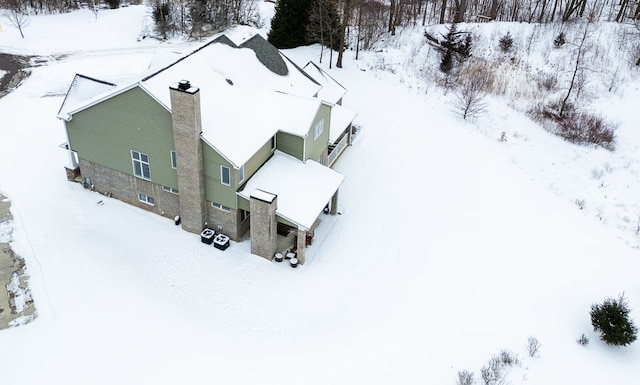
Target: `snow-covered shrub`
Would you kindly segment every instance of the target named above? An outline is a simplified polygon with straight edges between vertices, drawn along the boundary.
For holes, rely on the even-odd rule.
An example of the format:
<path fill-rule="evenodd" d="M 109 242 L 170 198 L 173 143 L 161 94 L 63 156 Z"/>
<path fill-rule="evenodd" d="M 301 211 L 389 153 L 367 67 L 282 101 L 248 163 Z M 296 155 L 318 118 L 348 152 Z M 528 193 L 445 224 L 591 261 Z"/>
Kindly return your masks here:
<path fill-rule="evenodd" d="M 618 125 L 605 120 L 603 117 L 590 113 L 571 110 L 558 119 L 558 135 L 567 140 L 573 143 L 580 144 L 593 144 L 611 150 L 615 149 L 615 131 Z"/>
<path fill-rule="evenodd" d="M 530 336 L 527 341 L 527 350 L 530 357 L 538 357 L 539 353 L 539 348 L 540 350 L 541 345 L 539 341 L 536 337 Z"/>
<path fill-rule="evenodd" d="M 498 355 L 493 355 L 485 366 L 481 368 L 481 376 L 485 385 L 499 385 L 504 383 L 507 368 L 520 364 L 519 358 L 513 353 L 503 349 Z"/>
<path fill-rule="evenodd" d="M 481 376 L 485 385 L 497 385 L 502 383 L 504 379 L 504 367 L 501 362 L 500 357 L 496 356 L 492 356 L 486 365 L 481 368 Z"/>
<path fill-rule="evenodd" d="M 472 385 L 476 382 L 475 381 L 473 373 L 466 370 L 463 370 L 458 372 L 458 379 L 456 384 L 459 385 Z"/>
<path fill-rule="evenodd" d="M 550 92 L 554 90 L 558 84 L 558 78 L 557 74 L 549 73 L 539 73 L 536 79 L 538 89 L 545 91 Z"/>
<path fill-rule="evenodd" d="M 588 345 L 589 343 L 589 338 L 583 333 L 580 338 L 578 338 L 576 342 L 581 345 L 584 346 Z"/>
<path fill-rule="evenodd" d="M 629 316 L 630 311 L 627 300 L 622 293 L 618 298 L 608 297 L 602 304 L 592 304 L 590 313 L 591 321 L 594 331 L 600 332 L 601 339 L 607 344 L 617 346 L 625 346 L 633 342 L 637 339 L 637 328 L 632 320 Z"/>

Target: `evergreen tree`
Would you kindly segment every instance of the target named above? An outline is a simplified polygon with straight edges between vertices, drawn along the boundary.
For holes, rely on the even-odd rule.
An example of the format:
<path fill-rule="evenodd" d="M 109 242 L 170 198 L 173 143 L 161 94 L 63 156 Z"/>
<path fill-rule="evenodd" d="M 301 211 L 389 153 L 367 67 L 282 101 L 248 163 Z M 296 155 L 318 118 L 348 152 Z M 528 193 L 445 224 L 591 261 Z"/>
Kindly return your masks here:
<path fill-rule="evenodd" d="M 504 36 L 499 39 L 499 45 L 502 52 L 506 53 L 510 51 L 512 47 L 514 42 L 510 32 L 507 32 Z"/>
<path fill-rule="evenodd" d="M 469 32 L 457 31 L 457 24 L 453 23 L 452 24 L 447 34 L 444 36 L 445 40 L 440 42 L 440 51 L 442 56 L 440 64 L 440 68 L 442 72 L 449 73 L 455 66 L 459 62 L 463 62 L 471 56 L 472 40 Z M 466 37 L 463 39 L 463 35 Z"/>
<path fill-rule="evenodd" d="M 275 13 L 271 22 L 271 29 L 268 35 L 268 41 L 279 49 L 298 47 L 307 44 L 307 29 L 309 22 L 312 0 L 279 0 L 275 8 Z"/>
<path fill-rule="evenodd" d="M 601 304 L 592 304 L 590 314 L 591 320 L 594 331 L 599 331 L 601 339 L 609 345 L 624 346 L 634 342 L 637 338 L 637 329 L 634 323 L 629 317 L 630 310 L 626 299 L 623 294 L 618 299 L 612 298 L 608 298 Z"/>

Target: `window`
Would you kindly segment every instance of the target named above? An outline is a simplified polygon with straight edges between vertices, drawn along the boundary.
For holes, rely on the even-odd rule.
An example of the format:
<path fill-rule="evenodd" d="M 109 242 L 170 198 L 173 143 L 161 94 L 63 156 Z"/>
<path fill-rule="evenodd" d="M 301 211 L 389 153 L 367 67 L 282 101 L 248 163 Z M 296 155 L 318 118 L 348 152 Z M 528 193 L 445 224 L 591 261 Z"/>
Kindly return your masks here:
<path fill-rule="evenodd" d="M 314 140 L 315 140 L 322 134 L 324 127 L 324 119 L 323 119 L 319 121 L 314 128 Z"/>
<path fill-rule="evenodd" d="M 240 167 L 238 171 L 238 180 L 240 181 L 244 180 L 244 165 Z"/>
<path fill-rule="evenodd" d="M 173 150 L 170 151 L 171 165 L 173 169 L 177 168 L 177 161 L 176 152 Z"/>
<path fill-rule="evenodd" d="M 217 208 L 224 211 L 230 212 L 231 210 L 230 208 L 220 204 L 219 203 L 211 202 L 211 206 L 215 208 Z"/>
<path fill-rule="evenodd" d="M 164 186 L 163 184 L 162 188 L 163 190 L 174 194 L 178 194 L 179 193 L 178 189 L 175 189 L 168 186 Z"/>
<path fill-rule="evenodd" d="M 146 179 L 150 179 L 150 170 L 149 155 L 136 151 L 132 150 L 131 152 L 132 160 L 134 175 L 141 178 Z"/>
<path fill-rule="evenodd" d="M 240 215 L 241 223 L 245 221 L 249 218 L 249 211 L 243 210 L 242 209 L 238 211 L 240 211 Z"/>
<path fill-rule="evenodd" d="M 221 183 L 228 186 L 230 185 L 230 170 L 229 168 L 225 166 L 221 166 Z"/>
<path fill-rule="evenodd" d="M 155 202 L 154 203 L 154 198 L 141 193 L 138 193 L 138 200 L 146 204 L 153 206 Z"/>

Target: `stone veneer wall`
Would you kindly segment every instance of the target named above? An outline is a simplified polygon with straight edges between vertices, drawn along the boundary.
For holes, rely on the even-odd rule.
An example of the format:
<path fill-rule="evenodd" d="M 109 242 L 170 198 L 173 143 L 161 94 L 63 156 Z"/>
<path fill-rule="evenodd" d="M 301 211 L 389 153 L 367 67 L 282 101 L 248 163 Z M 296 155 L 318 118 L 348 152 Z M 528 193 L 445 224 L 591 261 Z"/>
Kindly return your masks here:
<path fill-rule="evenodd" d="M 250 199 L 251 217 L 251 253 L 265 258 L 269 260 L 272 260 L 277 249 L 277 221 L 276 217 L 277 203 L 277 196 L 267 193 L 266 194 L 274 196 L 271 202 L 256 198 L 252 195 Z"/>
<path fill-rule="evenodd" d="M 187 231 L 195 233 L 200 233 L 207 219 L 207 210 L 205 196 L 202 143 L 200 136 L 202 131 L 201 124 L 201 110 L 199 89 L 190 85 L 186 80 L 170 87 L 170 93 L 174 142 L 177 160 L 177 173 L 182 228 Z"/>
<path fill-rule="evenodd" d="M 230 237 L 231 240 L 237 241 L 239 237 L 237 233 L 237 222 L 236 218 L 238 214 L 236 209 L 232 209 L 227 211 L 211 206 L 211 202 L 207 202 L 206 225 L 217 232 L 218 230 L 218 226 L 222 226 L 222 233 Z"/>
<path fill-rule="evenodd" d="M 180 213 L 179 204 L 179 195 L 162 190 L 162 186 L 143 179 L 84 160 L 80 158 L 80 171 L 82 179 L 90 178 L 95 190 L 104 194 L 111 194 L 112 197 L 132 205 L 155 213 L 169 218 L 173 218 Z M 152 206 L 138 200 L 138 192 L 154 198 L 155 204 Z"/>

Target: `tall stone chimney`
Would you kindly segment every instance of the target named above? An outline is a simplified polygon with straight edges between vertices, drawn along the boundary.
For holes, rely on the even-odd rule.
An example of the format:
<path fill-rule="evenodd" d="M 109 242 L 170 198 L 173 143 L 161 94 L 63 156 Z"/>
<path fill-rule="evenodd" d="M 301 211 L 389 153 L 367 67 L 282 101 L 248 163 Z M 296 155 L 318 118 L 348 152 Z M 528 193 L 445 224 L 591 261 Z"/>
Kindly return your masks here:
<path fill-rule="evenodd" d="M 170 94 L 174 144 L 177 162 L 177 172 L 181 223 L 184 230 L 194 233 L 201 233 L 206 219 L 206 207 L 204 181 L 202 146 L 200 136 L 202 131 L 200 97 L 199 88 L 191 86 L 190 81 L 182 80 L 170 86 Z"/>
<path fill-rule="evenodd" d="M 277 249 L 277 219 L 276 215 L 277 203 L 277 196 L 273 194 L 257 189 L 250 195 L 250 205 L 251 219 L 250 223 L 251 245 L 251 253 L 265 258 L 269 260 L 272 260 Z"/>

